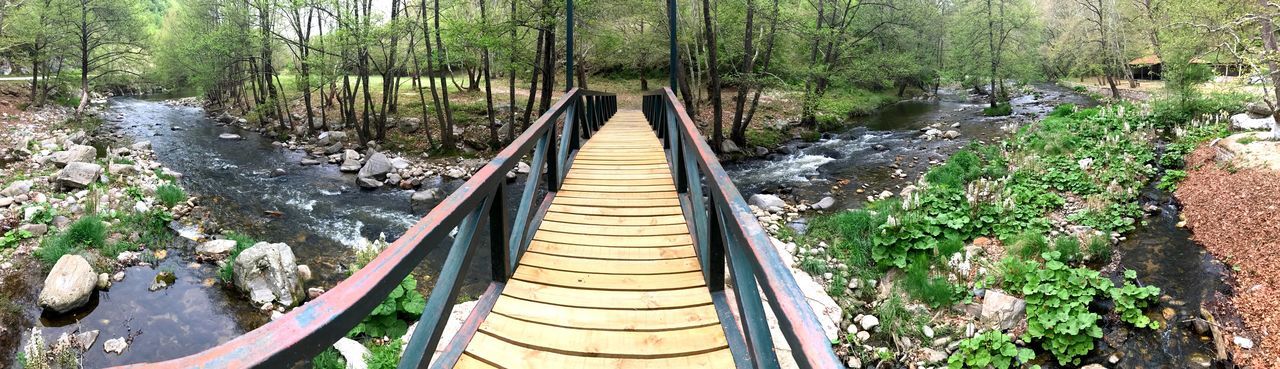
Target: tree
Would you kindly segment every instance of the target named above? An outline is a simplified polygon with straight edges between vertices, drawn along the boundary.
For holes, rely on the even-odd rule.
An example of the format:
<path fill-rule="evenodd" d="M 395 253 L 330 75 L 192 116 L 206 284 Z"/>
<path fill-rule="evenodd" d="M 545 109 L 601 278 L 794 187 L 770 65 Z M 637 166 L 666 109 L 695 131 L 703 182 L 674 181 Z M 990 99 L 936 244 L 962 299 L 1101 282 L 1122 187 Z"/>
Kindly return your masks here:
<path fill-rule="evenodd" d="M 139 76 L 147 38 L 144 21 L 139 17 L 143 10 L 135 0 L 56 0 L 53 4 L 62 23 L 72 32 L 71 39 L 73 51 L 72 59 L 79 69 L 80 83 L 80 101 L 76 109 L 77 116 L 82 115 L 90 100 L 90 92 L 95 80 L 105 77 L 124 75 Z"/>
<path fill-rule="evenodd" d="M 719 46 L 716 41 L 716 27 L 713 23 L 712 12 L 709 0 L 702 0 L 703 23 L 705 31 L 706 46 L 708 53 L 708 72 L 710 81 L 709 92 L 713 110 L 712 119 L 713 123 L 712 146 L 719 152 L 723 151 L 722 114 L 721 89 L 717 55 Z"/>

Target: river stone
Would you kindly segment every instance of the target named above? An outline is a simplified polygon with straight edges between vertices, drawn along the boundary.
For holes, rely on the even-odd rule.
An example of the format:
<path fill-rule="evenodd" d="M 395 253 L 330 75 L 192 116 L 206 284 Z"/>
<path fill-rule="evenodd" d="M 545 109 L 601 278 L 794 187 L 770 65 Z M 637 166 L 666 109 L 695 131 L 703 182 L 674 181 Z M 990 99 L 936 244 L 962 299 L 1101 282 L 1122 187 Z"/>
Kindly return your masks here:
<path fill-rule="evenodd" d="M 412 164 L 405 159 L 397 157 L 390 160 L 391 166 L 396 170 L 402 170 L 407 168 Z"/>
<path fill-rule="evenodd" d="M 755 194 L 749 197 L 749 204 L 754 205 L 762 209 L 766 209 L 775 207 L 782 208 L 786 206 L 786 203 L 776 195 L 768 194 Z"/>
<path fill-rule="evenodd" d="M 411 197 L 411 209 L 428 209 L 432 207 L 443 198 L 441 190 L 437 188 L 431 188 L 424 190 L 415 192 Z"/>
<path fill-rule="evenodd" d="M 321 133 L 318 137 L 317 141 L 317 145 L 322 146 L 326 146 L 330 145 L 334 143 L 341 143 L 346 141 L 346 133 L 341 131 L 327 131 Z"/>
<path fill-rule="evenodd" d="M 58 313 L 65 313 L 81 306 L 88 302 L 97 284 L 97 276 L 92 267 L 85 258 L 79 255 L 68 254 L 61 257 L 51 270 L 44 282 L 44 286 L 39 295 L 39 302 L 40 306 Z"/>
<path fill-rule="evenodd" d="M 0 197 L 0 208 L 5 208 L 13 204 L 14 203 L 14 199 L 10 197 Z"/>
<path fill-rule="evenodd" d="M 353 150 L 348 149 L 344 151 L 342 158 L 342 162 L 339 169 L 343 172 L 356 172 L 360 170 L 362 166 L 360 159 L 360 154 Z"/>
<path fill-rule="evenodd" d="M 54 153 L 50 156 L 50 160 L 58 167 L 63 167 L 74 162 L 92 162 L 96 157 L 97 150 L 91 146 L 81 145 L 72 145 L 66 150 Z"/>
<path fill-rule="evenodd" d="M 145 151 L 151 149 L 151 145 L 150 141 L 141 141 L 129 146 L 134 151 Z"/>
<path fill-rule="evenodd" d="M 198 257 L 207 258 L 220 258 L 230 253 L 235 247 L 237 243 L 236 241 L 227 239 L 218 239 L 205 242 L 196 247 L 196 252 Z"/>
<path fill-rule="evenodd" d="M 527 163 L 522 161 L 517 164 L 515 171 L 518 174 L 526 174 L 530 173 L 531 169 L 530 165 Z"/>
<path fill-rule="evenodd" d="M 959 132 L 955 130 L 948 130 L 944 132 L 943 132 L 941 136 L 942 138 L 947 139 L 955 139 L 960 137 L 961 136 L 960 132 Z"/>
<path fill-rule="evenodd" d="M 948 357 L 947 353 L 942 351 L 930 348 L 922 348 L 921 351 L 921 356 L 926 363 L 937 363 L 945 361 Z"/>
<path fill-rule="evenodd" d="M 308 158 L 300 161 L 300 165 L 307 166 L 315 165 L 319 165 L 321 162 L 317 160 Z"/>
<path fill-rule="evenodd" d="M 1242 348 L 1247 350 L 1254 348 L 1254 342 L 1250 339 L 1245 337 L 1239 336 L 1235 336 L 1233 339 L 1233 343 Z"/>
<path fill-rule="evenodd" d="M 366 359 L 372 356 L 371 352 L 360 343 L 349 338 L 343 337 L 333 344 L 333 348 L 341 355 L 346 363 L 346 369 L 367 369 Z"/>
<path fill-rule="evenodd" d="M 78 189 L 85 188 L 97 180 L 102 171 L 102 167 L 97 164 L 81 162 L 71 162 L 57 174 L 57 182 L 61 185 L 66 188 Z"/>
<path fill-rule="evenodd" d="M 298 277 L 294 254 L 288 244 L 260 242 L 241 252 L 234 261 L 233 266 L 234 283 L 237 288 L 249 294 L 252 302 L 257 306 L 275 301 L 286 307 L 292 307 L 300 301 L 303 293 Z"/>
<path fill-rule="evenodd" d="M 982 305 L 981 316 L 981 320 L 986 324 L 995 326 L 1002 330 L 1006 330 L 1018 325 L 1020 321 L 1025 318 L 1025 310 L 1026 304 L 1024 300 L 1009 295 L 999 290 L 986 290 Z"/>
<path fill-rule="evenodd" d="M 10 197 L 28 194 L 34 184 L 34 182 L 30 180 L 20 180 L 12 183 L 4 189 L 0 191 L 0 196 Z"/>
<path fill-rule="evenodd" d="M 1260 118 L 1255 118 L 1246 113 L 1242 113 L 1231 116 L 1230 120 L 1231 120 L 1232 127 L 1243 130 L 1265 130 L 1270 128 L 1276 123 L 1273 116 L 1268 116 Z"/>
<path fill-rule="evenodd" d="M 383 184 L 383 182 L 378 180 L 366 177 L 358 177 L 357 181 L 360 187 L 370 189 L 375 189 L 381 187 Z"/>
<path fill-rule="evenodd" d="M 127 341 L 122 337 L 116 338 L 105 341 L 103 346 L 104 352 L 109 353 L 122 354 L 128 345 Z"/>
<path fill-rule="evenodd" d="M 861 321 L 860 319 L 858 323 L 860 327 L 864 330 L 869 331 L 877 327 L 880 323 L 878 318 L 872 315 L 863 315 Z"/>
<path fill-rule="evenodd" d="M 731 140 L 726 140 L 722 142 L 721 147 L 723 153 L 736 153 L 742 150 Z"/>
<path fill-rule="evenodd" d="M 223 133 L 219 135 L 220 140 L 221 139 L 228 140 L 239 140 L 243 138 L 240 135 L 232 133 Z"/>
<path fill-rule="evenodd" d="M 1273 114 L 1273 110 L 1264 104 L 1256 103 L 1250 103 L 1246 105 L 1246 112 L 1258 118 L 1269 116 Z"/>
<path fill-rule="evenodd" d="M 826 196 L 816 203 L 810 205 L 810 208 L 817 210 L 829 209 L 834 205 L 835 201 L 834 197 Z"/>
<path fill-rule="evenodd" d="M 365 178 L 381 178 L 392 170 L 392 165 L 387 156 L 379 152 L 374 152 L 359 171 L 358 177 Z"/>

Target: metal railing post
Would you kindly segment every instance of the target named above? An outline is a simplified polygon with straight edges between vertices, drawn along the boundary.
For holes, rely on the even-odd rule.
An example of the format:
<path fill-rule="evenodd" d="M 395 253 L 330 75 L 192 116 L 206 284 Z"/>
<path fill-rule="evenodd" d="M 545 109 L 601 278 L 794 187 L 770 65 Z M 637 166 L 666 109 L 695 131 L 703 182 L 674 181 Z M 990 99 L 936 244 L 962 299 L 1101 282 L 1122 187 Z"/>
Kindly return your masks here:
<path fill-rule="evenodd" d="M 511 226 L 508 222 L 506 200 L 506 186 L 505 182 L 499 182 L 495 191 L 489 213 L 489 240 L 491 268 L 491 274 L 494 281 L 506 283 L 509 273 L 506 248 L 510 238 Z"/>

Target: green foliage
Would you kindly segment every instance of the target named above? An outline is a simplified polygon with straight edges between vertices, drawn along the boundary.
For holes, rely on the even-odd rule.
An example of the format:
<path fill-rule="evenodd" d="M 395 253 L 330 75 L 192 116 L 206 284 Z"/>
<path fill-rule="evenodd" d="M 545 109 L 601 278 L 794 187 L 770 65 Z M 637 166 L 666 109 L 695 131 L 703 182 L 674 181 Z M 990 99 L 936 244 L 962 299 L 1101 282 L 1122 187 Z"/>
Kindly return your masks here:
<path fill-rule="evenodd" d="M 1000 103 L 993 107 L 988 107 L 983 109 L 983 114 L 988 117 L 1001 116 L 1007 116 L 1012 114 L 1013 112 L 1011 104 L 1007 103 Z"/>
<path fill-rule="evenodd" d="M 135 234 L 139 236 L 138 243 L 148 246 L 164 244 L 173 238 L 173 234 L 168 230 L 168 225 L 172 220 L 172 214 L 160 209 L 151 209 L 144 212 L 125 212 L 115 215 L 116 223 L 110 228 L 114 232 L 125 234 Z"/>
<path fill-rule="evenodd" d="M 960 341 L 958 348 L 948 359 L 948 369 L 985 369 L 989 368 L 1002 369 L 1014 368 L 1026 363 L 1034 357 L 1034 352 L 1030 349 L 1017 347 L 1009 336 L 999 331 L 994 330 Z"/>
<path fill-rule="evenodd" d="M 876 265 L 872 257 L 873 242 L 871 237 L 879 231 L 879 226 L 886 221 L 887 215 L 883 212 L 874 213 L 865 209 L 859 209 L 833 214 L 816 216 L 810 220 L 807 238 L 825 240 L 831 243 L 827 250 L 831 256 L 849 268 L 832 270 L 836 275 L 836 280 L 847 282 L 850 278 L 873 279 L 878 275 Z M 846 288 L 832 288 L 833 296 L 840 296 L 848 292 Z M 845 284 L 833 284 L 841 286 Z"/>
<path fill-rule="evenodd" d="M 1158 188 L 1165 191 L 1171 192 L 1175 191 L 1179 182 L 1186 178 L 1187 172 L 1183 170 L 1175 170 L 1171 169 L 1166 171 L 1157 185 Z"/>
<path fill-rule="evenodd" d="M 335 348 L 330 347 L 323 351 L 312 360 L 312 369 L 345 369 L 346 365 L 345 361 Z"/>
<path fill-rule="evenodd" d="M 1158 297 L 1161 293 L 1160 287 L 1152 286 L 1146 286 L 1138 287 L 1137 282 L 1137 272 L 1132 270 L 1124 270 L 1124 286 L 1111 289 L 1110 294 L 1115 304 L 1115 310 L 1122 320 L 1140 328 L 1158 329 L 1160 325 L 1158 321 L 1152 320 L 1143 313 Z"/>
<path fill-rule="evenodd" d="M 1043 235 L 1033 232 L 1026 232 L 1009 241 L 1009 245 L 1012 250 L 1015 250 L 1018 255 L 1024 258 L 1031 258 L 1040 255 L 1049 250 L 1047 241 Z"/>
<path fill-rule="evenodd" d="M 759 129 L 748 129 L 745 134 L 748 146 L 758 146 L 768 148 L 774 148 L 780 146 L 789 139 L 785 132 L 777 130 L 765 128 Z"/>
<path fill-rule="evenodd" d="M 71 224 L 66 230 L 46 238 L 39 249 L 35 250 L 35 255 L 45 266 L 50 267 L 56 263 L 63 255 L 77 253 L 85 249 L 97 249 L 105 246 L 106 232 L 107 228 L 100 216 L 90 215 L 81 218 Z"/>
<path fill-rule="evenodd" d="M 1044 267 L 1026 275 L 1021 287 L 1027 306 L 1027 338 L 1041 343 L 1045 350 L 1053 354 L 1061 365 L 1078 365 L 1082 357 L 1094 348 L 1094 340 L 1102 337 L 1102 329 L 1098 327 L 1099 315 L 1088 310 L 1088 306 L 1097 296 L 1106 294 L 1111 284 L 1096 271 L 1083 268 L 1073 268 L 1060 261 L 1060 256 L 1056 251 L 1043 254 L 1045 261 Z"/>
<path fill-rule="evenodd" d="M 416 318 L 421 315 L 426 303 L 424 296 L 416 290 L 417 283 L 411 274 L 403 280 L 361 323 L 348 333 L 349 337 L 365 336 L 372 337 L 399 337 L 404 335 L 408 327 L 408 321 Z"/>
<path fill-rule="evenodd" d="M 47 204 L 36 204 L 27 208 L 33 207 L 38 208 L 34 213 L 30 223 L 37 224 L 43 224 L 50 225 L 57 214 L 56 210 L 52 208 Z"/>
<path fill-rule="evenodd" d="M 125 194 L 130 198 L 136 201 L 142 200 L 145 196 L 140 188 L 136 186 L 130 186 L 125 189 Z"/>
<path fill-rule="evenodd" d="M 376 344 L 370 347 L 370 354 L 367 364 L 369 369 L 396 369 L 400 360 L 400 352 L 401 342 L 398 338 L 385 344 Z"/>
<path fill-rule="evenodd" d="M 1077 106 L 1073 104 L 1062 104 L 1055 107 L 1048 115 L 1054 117 L 1066 117 L 1071 115 L 1077 110 Z"/>
<path fill-rule="evenodd" d="M 1111 241 L 1105 235 L 1097 235 L 1089 239 L 1087 247 L 1091 259 L 1105 264 L 1110 262 L 1112 256 L 1113 250 Z"/>
<path fill-rule="evenodd" d="M 171 184 L 164 184 L 156 187 L 156 195 L 158 200 L 167 207 L 171 207 L 186 200 L 187 196 L 185 192 L 178 186 Z"/>
<path fill-rule="evenodd" d="M 934 308 L 949 306 L 957 302 L 964 296 L 965 290 L 963 286 L 951 283 L 945 276 L 930 276 L 927 263 L 915 262 L 908 268 L 905 278 L 902 282 L 902 287 L 913 298 Z"/>
<path fill-rule="evenodd" d="M 819 116 L 828 116 L 838 121 L 852 117 L 867 115 L 882 107 L 886 106 L 898 101 L 898 97 L 888 94 L 874 92 L 858 88 L 844 88 L 836 90 L 828 91 L 823 97 L 818 100 L 815 110 Z"/>
<path fill-rule="evenodd" d="M 998 268 L 1003 280 L 1002 284 L 1008 291 L 1021 291 L 1025 285 L 1029 275 L 1034 272 L 1039 268 L 1040 264 L 1035 261 L 1012 256 L 1008 256 L 1001 260 Z"/>
<path fill-rule="evenodd" d="M 23 240 L 34 237 L 29 231 L 13 229 L 6 232 L 0 239 L 0 249 L 6 249 L 14 246 Z"/>
<path fill-rule="evenodd" d="M 826 262 L 815 257 L 809 256 L 804 256 L 800 262 L 799 268 L 812 275 L 822 275 L 828 271 L 828 266 Z"/>
<path fill-rule="evenodd" d="M 1075 263 L 1080 262 L 1083 258 L 1080 241 L 1073 236 L 1062 236 L 1054 239 L 1054 251 L 1061 255 L 1060 260 L 1070 263 Z"/>
<path fill-rule="evenodd" d="M 166 173 L 160 168 L 155 168 L 154 173 L 158 179 L 163 180 L 161 181 L 171 182 L 171 183 L 176 181 L 176 177 L 172 175 Z"/>
<path fill-rule="evenodd" d="M 906 308 L 904 301 L 896 294 L 894 294 L 875 308 L 874 313 L 881 323 L 879 327 L 880 331 L 891 337 L 899 338 L 904 337 L 922 337 L 921 326 L 926 323 L 927 315 L 923 314 L 916 314 Z"/>
<path fill-rule="evenodd" d="M 233 232 L 224 234 L 225 239 L 234 240 L 236 244 L 229 254 L 228 262 L 219 270 L 219 279 L 226 283 L 231 283 L 234 279 L 233 263 L 241 252 L 259 242 L 247 235 Z"/>

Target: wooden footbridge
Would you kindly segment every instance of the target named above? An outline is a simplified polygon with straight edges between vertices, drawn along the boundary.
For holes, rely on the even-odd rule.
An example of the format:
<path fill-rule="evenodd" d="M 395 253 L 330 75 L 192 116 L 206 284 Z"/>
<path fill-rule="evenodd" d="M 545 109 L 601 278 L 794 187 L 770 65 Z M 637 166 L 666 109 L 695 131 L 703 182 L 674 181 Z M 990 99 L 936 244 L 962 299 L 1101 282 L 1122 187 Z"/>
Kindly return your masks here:
<path fill-rule="evenodd" d="M 398 366 L 402 368 L 779 368 L 779 360 L 793 359 L 802 368 L 836 368 L 843 367 L 787 267 L 670 87 L 645 94 L 642 110 L 618 110 L 616 95 L 570 88 L 549 111 L 477 173 L 364 267 L 326 293 L 259 328 L 204 352 L 160 363 L 134 365 L 141 368 L 284 368 L 301 366 L 354 328 L 434 249 L 448 246 L 448 253 L 422 315 Z M 474 255 L 483 248 L 489 254 L 492 281 L 463 325 L 437 357 L 442 333 Z M 523 185 L 520 203 L 506 204 L 506 174 L 527 157 L 534 169 Z M 765 311 L 770 311 L 791 351 L 791 358 L 778 358 Z M 572 55 L 572 1 L 568 2 L 568 53 Z M 478 228 L 486 227 L 489 237 L 475 237 Z M 674 0 L 670 0 L 668 14 L 674 25 Z"/>

